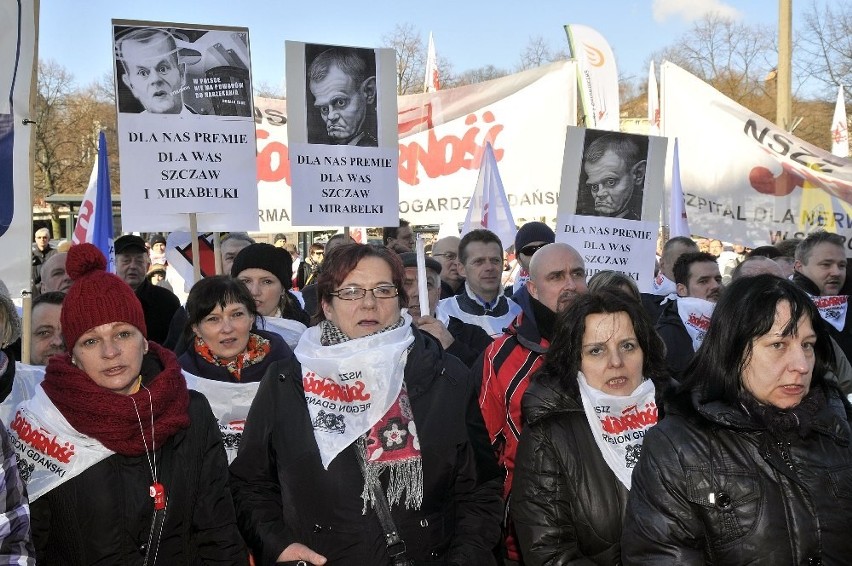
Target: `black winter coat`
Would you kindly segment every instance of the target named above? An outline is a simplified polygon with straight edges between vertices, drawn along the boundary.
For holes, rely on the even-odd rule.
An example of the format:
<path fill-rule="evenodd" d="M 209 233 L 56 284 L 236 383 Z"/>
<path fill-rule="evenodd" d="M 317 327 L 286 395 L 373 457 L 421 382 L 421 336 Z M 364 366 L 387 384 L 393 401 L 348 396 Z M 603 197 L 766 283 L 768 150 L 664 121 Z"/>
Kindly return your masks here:
<path fill-rule="evenodd" d="M 620 544 L 621 528 L 628 492 L 608 466 L 595 442 L 580 399 L 570 396 L 556 379 L 542 373 L 535 377 L 525 393 L 522 403 L 525 424 L 516 455 L 510 509 L 525 565 L 615 565 L 620 563 Z"/>
<path fill-rule="evenodd" d="M 678 312 L 676 300 L 670 300 L 665 305 L 655 325 L 655 329 L 663 341 L 666 347 L 666 359 L 671 376 L 677 381 L 681 381 L 687 367 L 694 357 L 695 353 L 692 340 L 689 335 Z"/>
<path fill-rule="evenodd" d="M 33 537 L 38 565 L 142 565 L 151 528 L 153 504 L 148 492 L 152 479 L 146 456 L 132 457 L 114 454 L 42 496 L 31 504 Z M 205 564 L 238 565 L 247 564 L 247 552 L 236 526 L 233 505 L 228 488 L 228 469 L 220 431 L 206 399 L 199 393 L 190 390 L 189 414 L 191 426 L 175 434 L 157 453 L 158 477 L 167 490 L 169 503 L 156 562 L 157 565 L 196 565 Z"/>
<path fill-rule="evenodd" d="M 833 565 L 849 564 L 852 557 L 852 449 L 850 445 L 850 408 L 834 387 L 816 385 L 815 394 L 828 394 L 827 404 L 816 414 L 811 432 L 790 444 L 780 443 L 740 406 L 732 407 L 720 401 L 703 403 L 695 395 L 683 394 L 675 405 L 667 405 L 668 415 L 645 436 L 642 456 L 633 476 L 622 540 L 622 552 L 624 564 L 696 565 L 711 564 L 788 565 L 812 564 Z"/>
<path fill-rule="evenodd" d="M 259 566 L 271 565 L 286 547 L 297 541 L 324 555 L 333 566 L 389 565 L 383 531 L 372 507 L 363 515 L 361 494 L 364 482 L 353 445 L 333 459 L 327 471 L 323 469 L 305 401 L 301 367 L 295 359 L 275 363 L 263 379 L 249 414 L 238 456 L 231 466 L 232 488 L 240 529 Z M 414 328 L 415 341 L 405 368 L 405 381 L 420 439 L 424 481 L 423 504 L 419 510 L 393 505 L 392 515 L 412 559 L 438 564 L 450 563 L 468 566 L 494 564 L 492 549 L 500 538 L 500 481 L 477 465 L 486 454 L 491 458 L 491 467 L 496 469 L 466 367 L 455 358 L 444 353 L 437 342 Z"/>

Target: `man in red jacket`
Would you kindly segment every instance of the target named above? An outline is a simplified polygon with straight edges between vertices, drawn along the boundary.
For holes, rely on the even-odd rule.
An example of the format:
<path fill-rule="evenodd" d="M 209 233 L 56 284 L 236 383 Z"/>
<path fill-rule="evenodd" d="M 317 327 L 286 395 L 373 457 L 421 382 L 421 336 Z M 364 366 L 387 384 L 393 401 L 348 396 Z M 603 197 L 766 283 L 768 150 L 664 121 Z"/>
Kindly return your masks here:
<path fill-rule="evenodd" d="M 523 310 L 502 336 L 496 338 L 473 368 L 474 376 L 481 375 L 480 407 L 494 449 L 501 465 L 505 470 L 504 497 L 508 505 L 514 466 L 514 459 L 522 427 L 521 400 L 531 377 L 542 363 L 541 355 L 545 353 L 555 330 L 557 313 L 565 309 L 581 294 L 587 292 L 585 266 L 581 256 L 570 244 L 552 243 L 541 248 L 533 254 L 530 264 L 530 278 L 526 285 L 530 295 L 520 304 Z M 521 556 L 515 540 L 511 523 L 505 526 L 507 564 L 521 563 Z"/>

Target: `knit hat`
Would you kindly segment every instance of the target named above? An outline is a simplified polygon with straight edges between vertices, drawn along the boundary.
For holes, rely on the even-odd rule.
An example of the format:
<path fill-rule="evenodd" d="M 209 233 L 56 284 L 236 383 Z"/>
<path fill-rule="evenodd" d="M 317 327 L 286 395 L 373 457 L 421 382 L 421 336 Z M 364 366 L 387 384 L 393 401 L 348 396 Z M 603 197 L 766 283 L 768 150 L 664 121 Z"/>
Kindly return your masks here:
<path fill-rule="evenodd" d="M 118 276 L 106 272 L 107 261 L 98 248 L 88 242 L 72 246 L 68 254 L 66 265 L 66 272 L 73 282 L 67 293 L 60 316 L 63 335 L 68 349 L 73 348 L 80 336 L 91 329 L 104 324 L 116 322 L 125 322 L 135 326 L 147 339 L 147 331 L 142 306 L 132 289 Z"/>
<path fill-rule="evenodd" d="M 156 235 L 151 236 L 149 240 L 149 244 L 153 247 L 156 244 L 160 243 L 164 245 L 167 243 L 166 239 L 163 235 L 159 234 L 154 234 Z"/>
<path fill-rule="evenodd" d="M 521 249 L 530 243 L 535 242 L 555 243 L 555 232 L 548 226 L 541 222 L 534 221 L 526 223 L 517 231 L 515 239 L 515 253 L 519 254 Z"/>
<path fill-rule="evenodd" d="M 292 285 L 292 258 L 286 250 L 266 243 L 256 243 L 243 248 L 236 256 L 231 268 L 231 277 L 236 278 L 243 270 L 255 268 L 268 271 L 278 278 L 284 289 L 290 289 Z"/>
<path fill-rule="evenodd" d="M 417 256 L 416 252 L 405 252 L 399 255 L 405 268 L 413 267 L 417 267 Z M 430 257 L 425 257 L 425 267 L 434 271 L 439 274 L 442 272 L 442 265 L 436 260 Z"/>

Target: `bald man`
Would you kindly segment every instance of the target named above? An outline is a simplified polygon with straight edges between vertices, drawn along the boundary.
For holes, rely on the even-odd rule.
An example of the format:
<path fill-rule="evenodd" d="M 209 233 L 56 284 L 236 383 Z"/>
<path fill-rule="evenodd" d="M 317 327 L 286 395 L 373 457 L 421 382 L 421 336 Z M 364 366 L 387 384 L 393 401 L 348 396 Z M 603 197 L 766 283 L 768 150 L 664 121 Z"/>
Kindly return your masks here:
<path fill-rule="evenodd" d="M 66 271 L 65 267 L 67 258 L 67 253 L 56 253 L 48 258 L 41 267 L 40 275 L 41 281 L 39 285 L 39 289 L 40 293 L 45 293 L 57 291 L 65 293 L 70 287 L 72 282 Z"/>
<path fill-rule="evenodd" d="M 464 286 L 464 278 L 459 272 L 458 250 L 460 241 L 458 237 L 450 236 L 438 240 L 433 243 L 431 250 L 431 257 L 438 261 L 442 265 L 441 276 L 441 299 L 447 298 L 456 294 Z"/>
<path fill-rule="evenodd" d="M 503 335 L 496 338 L 473 368 L 475 379 L 480 377 L 482 384 L 479 402 L 493 448 L 506 472 L 503 496 L 508 500 L 514 467 L 514 459 L 522 426 L 521 401 L 532 375 L 542 363 L 541 355 L 546 352 L 555 330 L 557 313 L 570 306 L 579 295 L 587 292 L 586 273 L 583 258 L 572 246 L 562 243 L 551 243 L 537 250 L 530 260 L 530 279 L 526 283 L 529 294 L 521 303 L 522 312 L 512 323 Z M 520 553 L 510 524 L 506 537 L 507 559 L 520 562 Z"/>

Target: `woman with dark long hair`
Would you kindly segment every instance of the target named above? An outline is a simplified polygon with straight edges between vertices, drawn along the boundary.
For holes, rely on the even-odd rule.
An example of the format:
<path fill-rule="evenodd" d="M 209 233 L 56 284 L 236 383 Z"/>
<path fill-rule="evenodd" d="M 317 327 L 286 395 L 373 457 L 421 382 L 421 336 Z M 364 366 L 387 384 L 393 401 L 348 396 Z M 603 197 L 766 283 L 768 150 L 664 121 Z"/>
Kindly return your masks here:
<path fill-rule="evenodd" d="M 845 564 L 852 554 L 850 489 L 852 478 L 851 407 L 833 381 L 825 378 L 835 363 L 828 331 L 811 298 L 791 282 L 773 275 L 760 275 L 735 280 L 716 305 L 705 339 L 686 372 L 686 378 L 666 406 L 666 417 L 646 437 L 642 457 L 635 473 L 621 542 L 625 564 Z"/>
<path fill-rule="evenodd" d="M 510 507 L 525 565 L 581 563 L 608 565 L 619 564 L 621 530 L 632 473 L 642 449 L 643 436 L 657 421 L 657 399 L 668 384 L 663 345 L 638 301 L 620 291 L 602 291 L 579 296 L 558 318 L 556 332 L 541 369 L 535 375 L 523 399 L 524 426 L 515 460 L 515 472 Z"/>

